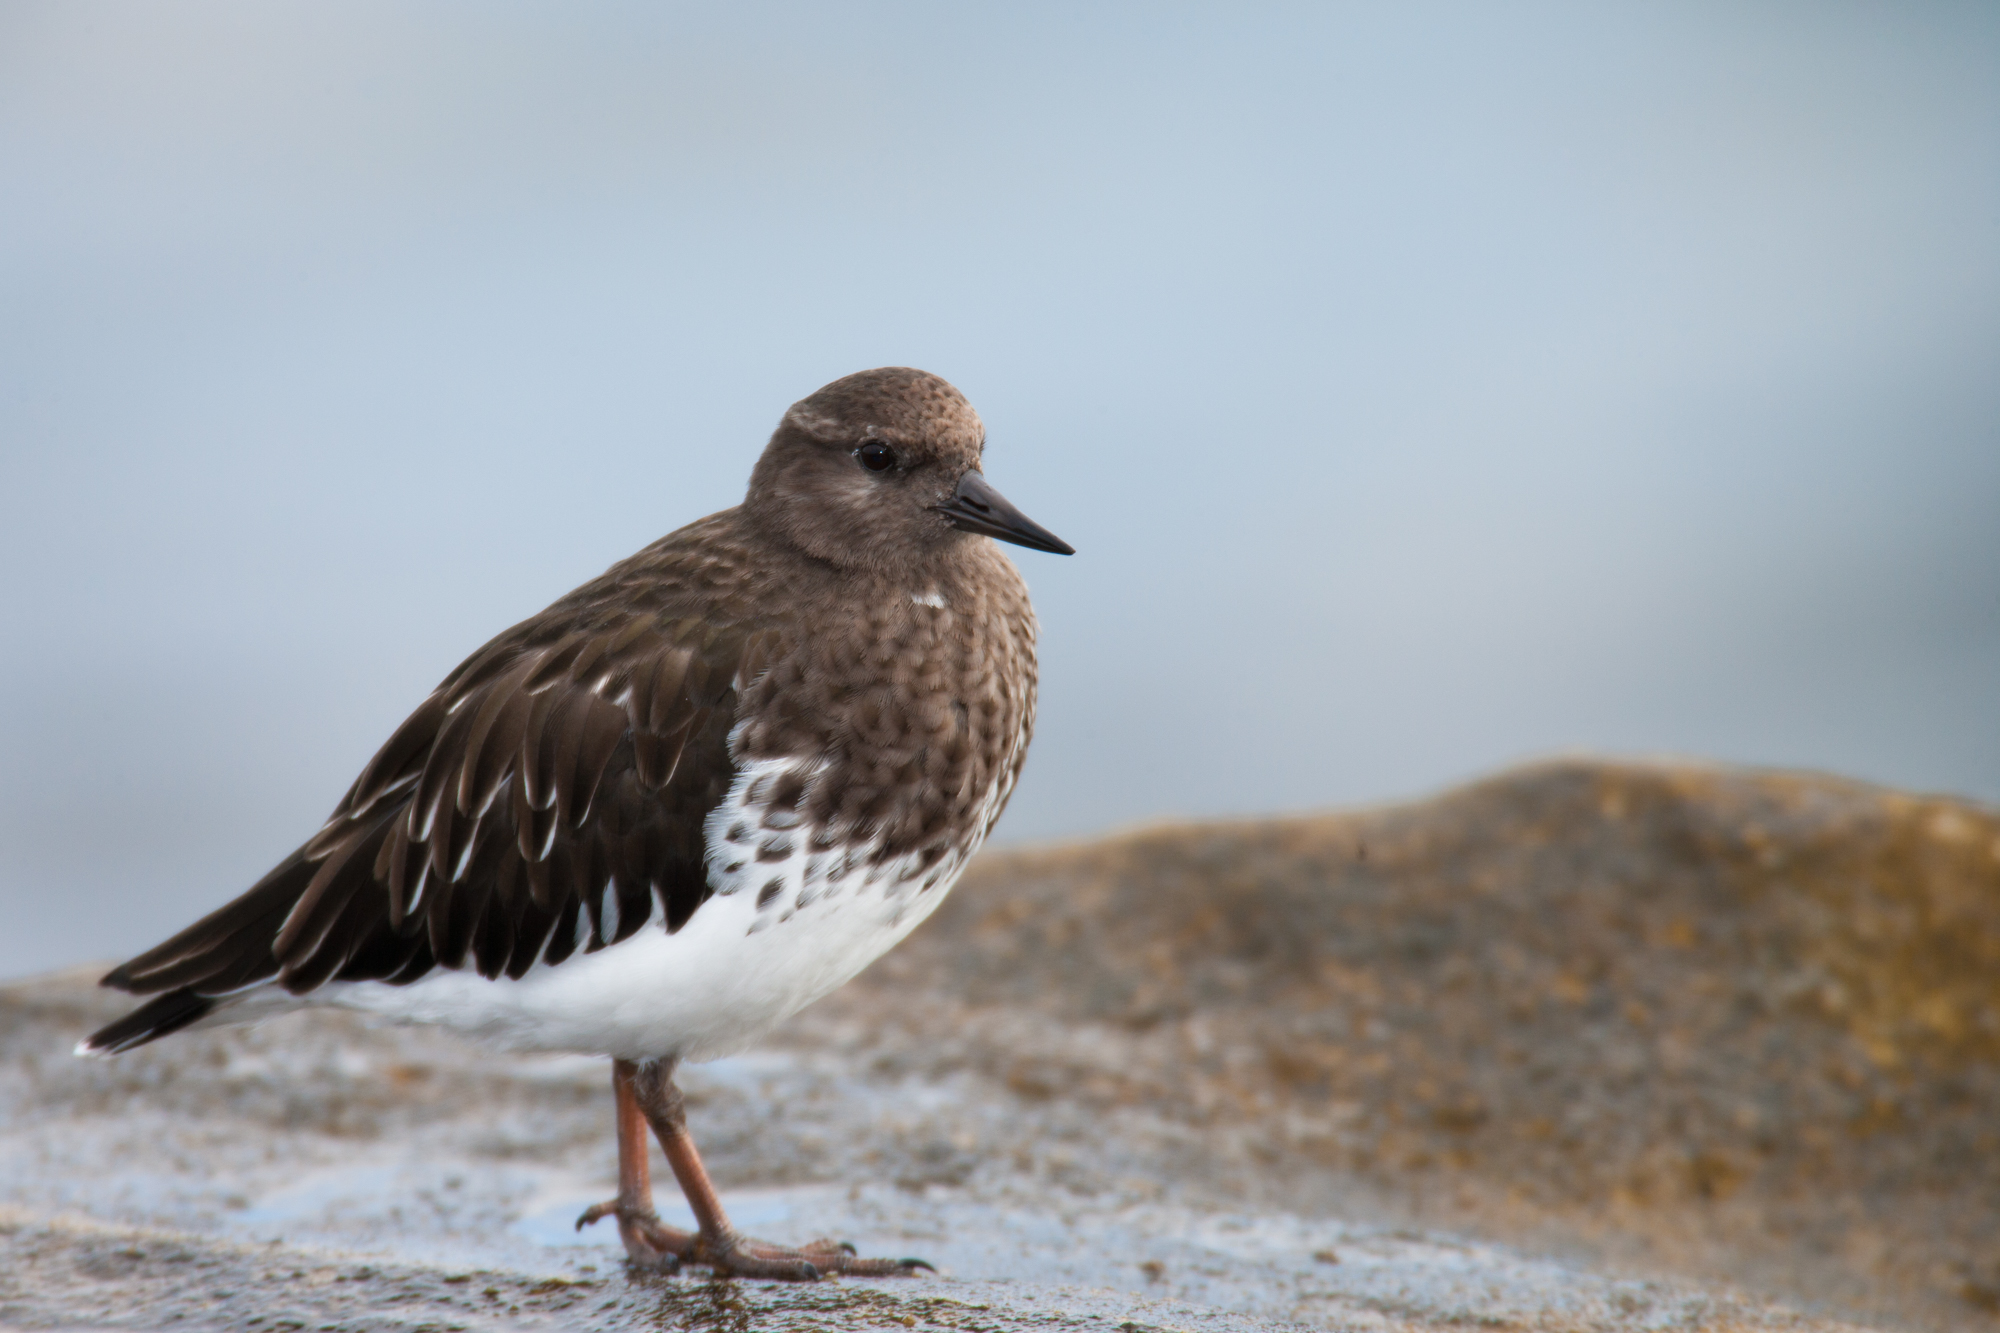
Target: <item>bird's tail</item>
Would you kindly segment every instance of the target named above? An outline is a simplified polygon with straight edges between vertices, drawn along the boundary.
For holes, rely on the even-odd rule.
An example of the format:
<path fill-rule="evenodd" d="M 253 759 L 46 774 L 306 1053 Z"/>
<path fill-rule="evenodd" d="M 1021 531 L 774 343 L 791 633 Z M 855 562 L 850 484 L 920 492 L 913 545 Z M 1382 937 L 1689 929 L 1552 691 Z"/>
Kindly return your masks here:
<path fill-rule="evenodd" d="M 277 974 L 279 965 L 270 945 L 316 868 L 296 851 L 248 892 L 162 944 L 113 970 L 99 984 L 151 997 L 145 1004 L 85 1039 L 75 1049 L 77 1055 L 114 1055 L 190 1026 Z"/>
<path fill-rule="evenodd" d="M 189 988 L 181 988 L 158 996 L 98 1031 L 78 1044 L 74 1052 L 80 1056 L 113 1055 L 132 1049 L 191 1025 L 210 1014 L 219 1004 L 216 999 L 199 995 Z"/>

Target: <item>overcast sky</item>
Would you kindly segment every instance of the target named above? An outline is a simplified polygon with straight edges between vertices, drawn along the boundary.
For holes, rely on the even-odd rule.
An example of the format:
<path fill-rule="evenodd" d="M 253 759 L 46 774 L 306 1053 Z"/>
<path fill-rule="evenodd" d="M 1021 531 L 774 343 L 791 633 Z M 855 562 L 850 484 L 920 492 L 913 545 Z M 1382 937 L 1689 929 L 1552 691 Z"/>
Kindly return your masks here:
<path fill-rule="evenodd" d="M 0 892 L 0 976 L 132 952 L 241 890 L 313 829 L 375 747 L 438 678 L 485 639 L 658 535 L 734 501 L 783 407 L 834 376 L 878 364 L 917 364 L 956 381 L 988 422 L 988 476 L 1080 554 L 1017 553 L 1042 613 L 1044 697 L 1037 742 L 1002 840 L 1072 836 L 1157 817 L 1284 811 L 1409 797 L 1551 752 L 1694 755 L 2000 798 L 2000 8 L 1990 4 L 758 5 L 12 3 L 0 8 Z"/>

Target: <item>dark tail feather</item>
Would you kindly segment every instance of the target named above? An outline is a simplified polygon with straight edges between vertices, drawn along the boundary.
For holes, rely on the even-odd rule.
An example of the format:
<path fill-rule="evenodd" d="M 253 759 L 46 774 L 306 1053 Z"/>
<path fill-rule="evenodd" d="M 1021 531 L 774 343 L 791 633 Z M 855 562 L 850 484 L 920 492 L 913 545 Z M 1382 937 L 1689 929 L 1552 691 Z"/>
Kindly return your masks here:
<path fill-rule="evenodd" d="M 184 988 L 158 996 L 95 1033 L 77 1046 L 78 1055 L 106 1055 L 122 1053 L 189 1026 L 214 1010 L 218 1002 Z"/>
<path fill-rule="evenodd" d="M 118 967 L 102 979 L 101 985 L 139 993 L 171 993 L 186 988 L 205 990 L 231 989 L 276 975 L 280 967 L 271 946 L 284 921 L 309 884 L 317 867 L 295 851 L 243 895 L 213 912 L 160 945 Z M 225 974 L 229 980 L 224 986 L 215 984 Z"/>

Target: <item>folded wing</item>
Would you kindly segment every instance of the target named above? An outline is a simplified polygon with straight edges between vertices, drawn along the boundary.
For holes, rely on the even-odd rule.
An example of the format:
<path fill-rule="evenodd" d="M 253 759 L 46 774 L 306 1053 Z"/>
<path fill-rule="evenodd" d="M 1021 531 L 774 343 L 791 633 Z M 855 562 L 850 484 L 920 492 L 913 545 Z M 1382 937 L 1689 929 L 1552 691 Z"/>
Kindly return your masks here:
<path fill-rule="evenodd" d="M 438 967 L 475 969 L 486 978 L 513 977 L 622 940 L 657 916 L 677 930 L 710 894 L 704 865 L 703 823 L 734 777 L 727 744 L 740 686 L 757 675 L 771 646 L 768 633 L 633 610 L 611 615 L 601 609 L 536 618 L 494 640 L 446 679 L 381 748 L 321 830 L 243 896 L 108 975 L 104 984 L 142 994 L 169 993 L 182 1026 L 192 1003 L 272 981 L 298 995 L 335 980 L 407 983 Z"/>

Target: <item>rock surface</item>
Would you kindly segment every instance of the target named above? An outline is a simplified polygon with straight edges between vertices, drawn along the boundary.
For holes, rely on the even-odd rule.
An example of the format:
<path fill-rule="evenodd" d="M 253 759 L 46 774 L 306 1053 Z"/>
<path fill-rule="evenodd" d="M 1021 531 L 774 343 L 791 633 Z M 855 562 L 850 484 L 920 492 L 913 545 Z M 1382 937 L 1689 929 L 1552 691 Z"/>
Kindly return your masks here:
<path fill-rule="evenodd" d="M 838 1233 L 872 1252 L 925 1255 L 943 1278 L 800 1288 L 626 1276 L 609 1233 L 570 1230 L 576 1212 L 612 1189 L 608 1078 L 601 1061 L 492 1057 L 432 1031 L 368 1028 L 342 1014 L 299 1014 L 253 1029 L 187 1034 L 114 1061 L 73 1061 L 69 1045 L 125 1003 L 69 973 L 0 989 L 0 1325 L 156 1328 L 1252 1328 L 1291 1327 L 1831 1328 L 1838 1321 L 1966 1331 L 2000 1328 L 2000 818 L 1989 809 L 1818 778 L 1671 766 L 1565 763 L 1524 770 L 1417 805 L 1304 819 L 1150 829 L 1082 845 L 985 854 L 930 924 L 858 982 L 797 1019 L 764 1051 L 688 1071 L 693 1128 L 740 1224 L 775 1241 Z"/>

